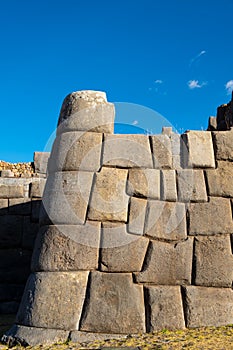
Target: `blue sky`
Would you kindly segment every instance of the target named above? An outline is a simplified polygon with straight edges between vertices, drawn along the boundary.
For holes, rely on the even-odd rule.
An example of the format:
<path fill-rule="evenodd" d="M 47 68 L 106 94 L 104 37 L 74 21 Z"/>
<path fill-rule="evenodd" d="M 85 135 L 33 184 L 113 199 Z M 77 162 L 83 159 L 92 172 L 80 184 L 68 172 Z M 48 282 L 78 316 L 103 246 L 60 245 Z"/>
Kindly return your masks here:
<path fill-rule="evenodd" d="M 212 1 L 206 0 L 142 0 L 91 0 L 87 1 L 79 0 L 1 0 L 0 5 L 0 28 L 1 44 L 0 67 L 1 126 L 0 149 L 0 159 L 13 162 L 22 161 L 32 161 L 33 151 L 42 151 L 55 128 L 62 101 L 67 94 L 73 91 L 89 89 L 106 91 L 109 101 L 134 103 L 153 109 L 163 116 L 180 132 L 190 129 L 206 129 L 209 115 L 216 115 L 216 106 L 229 101 L 233 83 L 233 69 L 232 22 L 233 0 Z M 152 117 L 128 116 L 125 120 L 123 115 L 116 121 L 131 123 L 151 130 L 155 122 Z"/>

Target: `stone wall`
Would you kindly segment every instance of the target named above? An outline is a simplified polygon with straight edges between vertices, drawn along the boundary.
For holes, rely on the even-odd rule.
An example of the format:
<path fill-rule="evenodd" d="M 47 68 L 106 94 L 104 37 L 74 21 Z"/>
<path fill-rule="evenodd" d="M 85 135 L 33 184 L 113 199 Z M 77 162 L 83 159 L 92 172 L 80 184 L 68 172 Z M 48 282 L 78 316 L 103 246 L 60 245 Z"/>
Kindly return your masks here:
<path fill-rule="evenodd" d="M 60 115 L 58 129 L 48 166 L 49 174 L 43 197 L 44 208 L 40 216 L 40 228 L 37 236 L 32 259 L 31 270 L 14 326 L 4 337 L 4 341 L 17 337 L 24 344 L 62 340 L 82 341 L 92 338 L 108 338 L 117 334 L 131 334 L 164 329 L 177 329 L 216 325 L 233 324 L 233 296 L 232 285 L 233 275 L 232 236 L 233 232 L 232 211 L 233 187 L 232 179 L 233 163 L 233 131 L 190 131 L 178 136 L 165 128 L 162 135 L 113 135 L 114 107 L 106 101 L 103 94 L 88 91 L 71 94 L 65 99 Z"/>

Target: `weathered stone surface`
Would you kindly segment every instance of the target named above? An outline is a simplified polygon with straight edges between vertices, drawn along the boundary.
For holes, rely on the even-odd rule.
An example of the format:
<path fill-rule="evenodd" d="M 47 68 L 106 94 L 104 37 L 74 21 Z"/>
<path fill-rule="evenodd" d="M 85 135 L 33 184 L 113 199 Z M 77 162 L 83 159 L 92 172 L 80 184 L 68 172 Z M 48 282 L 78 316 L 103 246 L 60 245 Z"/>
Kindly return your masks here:
<path fill-rule="evenodd" d="M 232 161 L 233 159 L 233 129 L 226 131 L 220 131 L 222 132 L 217 131 L 212 133 L 215 152 L 216 158 L 218 160 L 228 160 Z"/>
<path fill-rule="evenodd" d="M 70 337 L 70 341 L 73 343 L 77 343 L 77 342 L 81 343 L 85 342 L 89 342 L 97 340 L 101 340 L 118 339 L 120 338 L 121 339 L 125 337 L 121 334 L 115 334 L 97 333 L 86 332 L 76 331 L 72 331 Z M 113 350 L 114 350 L 114 348 L 110 348 Z M 125 336 L 126 337 L 127 337 L 127 335 Z"/>
<path fill-rule="evenodd" d="M 210 116 L 208 122 L 208 126 L 207 130 L 210 131 L 218 130 L 217 129 L 217 118 L 213 116 Z"/>
<path fill-rule="evenodd" d="M 33 198 L 41 198 L 43 195 L 44 190 L 46 181 L 46 179 L 41 178 L 36 182 L 32 182 L 30 186 L 30 197 Z"/>
<path fill-rule="evenodd" d="M 172 329 L 170 330 L 179 329 L 184 329 L 185 325 L 181 295 L 180 286 L 151 286 L 146 288 L 145 292 L 147 297 L 146 299 L 150 310 L 149 314 L 147 316 L 148 331 L 150 332 L 165 329 Z"/>
<path fill-rule="evenodd" d="M 172 160 L 171 143 L 170 138 L 166 135 L 153 135 L 155 136 L 150 136 L 151 140 L 152 148 L 153 159 L 154 167 L 157 168 L 161 169 L 168 168 L 172 168 Z"/>
<path fill-rule="evenodd" d="M 23 215 L 30 215 L 31 213 L 31 200 L 27 198 L 17 198 L 15 199 L 9 199 L 9 212 L 10 214 Z"/>
<path fill-rule="evenodd" d="M 98 266 L 99 244 L 100 238 L 100 223 L 93 223 L 91 224 L 87 222 L 85 225 L 68 225 L 46 226 L 41 228 L 37 236 L 32 259 L 32 271 L 72 271 L 96 269 Z"/>
<path fill-rule="evenodd" d="M 49 328 L 69 330 L 74 329 L 78 329 L 80 319 L 87 286 L 88 272 L 86 271 L 78 272 L 43 272 L 31 274 L 27 282 L 24 293 L 16 319 L 17 324 L 27 326 Z"/>
<path fill-rule="evenodd" d="M 0 215 L 6 215 L 8 212 L 8 199 L 0 199 Z"/>
<path fill-rule="evenodd" d="M 101 241 L 100 264 L 102 271 L 115 272 L 128 272 L 141 271 L 142 266 L 146 252 L 149 240 L 143 237 L 139 237 L 131 234 L 127 234 L 126 229 L 126 225 L 124 224 L 104 223 Z"/>
<path fill-rule="evenodd" d="M 153 283 L 159 285 L 166 285 L 191 284 L 192 259 L 193 243 L 193 238 L 188 238 L 185 242 L 171 243 L 157 241 L 150 242 L 149 247 L 144 265 L 143 271 L 135 275 L 137 282 Z"/>
<path fill-rule="evenodd" d="M 228 233 L 233 233 L 232 215 L 231 210 L 230 200 L 225 198 L 218 198 L 210 197 L 210 201 L 205 203 L 190 203 L 188 207 L 190 222 L 189 234 L 192 235 L 198 234 L 203 235 L 221 234 Z"/>
<path fill-rule="evenodd" d="M 59 118 L 58 127 L 58 132 L 70 131 L 74 130 L 102 132 L 107 133 L 113 133 L 114 127 L 114 123 L 115 109 L 113 104 L 107 102 L 106 96 L 105 92 L 86 90 L 74 92 L 68 95 L 63 102 Z"/>
<path fill-rule="evenodd" d="M 39 223 L 37 223 L 31 222 L 31 220 L 29 216 L 25 216 L 23 219 L 23 234 L 22 243 L 22 247 L 26 249 L 30 249 L 32 250 L 34 246 L 35 239 L 39 229 Z"/>
<path fill-rule="evenodd" d="M 183 157 L 187 158 L 182 160 L 185 167 L 202 168 L 215 168 L 215 162 L 213 146 L 212 141 L 211 132 L 207 131 L 189 131 L 182 135 L 182 138 L 187 148 L 187 152 L 183 152 Z"/>
<path fill-rule="evenodd" d="M 20 284 L 25 283 L 30 272 L 31 252 L 27 250 L 17 249 L 5 249 L 7 250 L 0 249 L 0 279 L 1 283 L 15 283 Z"/>
<path fill-rule="evenodd" d="M 4 215 L 6 216 L 0 216 L 0 243 L 1 247 L 5 247 L 9 248 L 12 247 L 19 246 L 21 241 L 22 237 L 23 220 L 22 216 L 8 215 Z"/>
<path fill-rule="evenodd" d="M 23 185 L 8 185 L 0 184 L 0 198 L 7 198 L 5 199 L 12 198 L 23 198 L 24 196 L 24 189 Z"/>
<path fill-rule="evenodd" d="M 80 330 L 89 332 L 116 333 L 132 333 L 145 332 L 145 317 L 143 291 L 143 286 L 133 284 L 132 275 L 128 273 L 109 273 L 91 272 L 90 285 L 88 298 L 84 306 L 84 312 L 82 317 Z"/>
<path fill-rule="evenodd" d="M 206 170 L 206 172 L 208 188 L 209 195 L 214 196 L 216 196 L 233 197 L 233 184 L 232 179 L 233 167 L 233 163 L 231 162 L 219 161 L 217 163 L 217 169 L 213 170 Z"/>
<path fill-rule="evenodd" d="M 131 234 L 132 233 L 140 235 L 143 235 L 144 229 L 145 220 L 147 204 L 147 201 L 143 199 L 132 197 L 130 198 L 129 215 L 128 230 Z"/>
<path fill-rule="evenodd" d="M 134 168 L 136 167 L 149 168 L 153 168 L 152 158 L 149 141 L 149 137 L 145 135 L 110 135 L 106 134 L 104 138 L 103 151 L 103 164 L 105 165 Z"/>
<path fill-rule="evenodd" d="M 178 240 L 186 238 L 187 234 L 186 229 L 186 215 L 185 204 L 181 203 L 177 203 L 157 201 L 148 201 L 148 209 L 145 224 L 145 228 L 144 232 L 145 234 L 154 238 L 160 238 L 170 240 Z"/>
<path fill-rule="evenodd" d="M 43 209 L 40 215 L 40 224 L 50 224 L 51 222 L 54 224 L 68 224 L 72 225 L 85 223 L 87 210 L 93 178 L 93 173 L 89 172 L 58 172 L 50 175 L 47 181 L 43 198 Z"/>
<path fill-rule="evenodd" d="M 213 326 L 217 327 L 222 325 L 233 324 L 233 293 L 232 289 L 228 288 L 211 288 L 190 286 L 186 286 L 185 289 L 185 311 L 187 323 L 187 327 L 191 328 L 207 326 Z"/>
<path fill-rule="evenodd" d="M 42 205 L 42 200 L 40 199 L 36 199 L 32 198 L 31 207 L 32 207 L 31 218 L 32 222 L 39 222 L 39 220 L 41 208 L 43 204 Z"/>
<path fill-rule="evenodd" d="M 156 169 L 130 169 L 129 171 L 129 175 L 127 185 L 127 193 L 132 196 L 147 197 L 154 199 L 159 199 L 160 197 L 160 171 Z"/>
<path fill-rule="evenodd" d="M 95 179 L 93 191 L 91 199 L 90 206 L 88 214 L 88 218 L 92 220 L 103 221 L 118 221 L 127 222 L 128 198 L 125 192 L 126 188 L 126 183 L 128 171 L 124 169 L 109 168 L 103 167 L 100 172 L 96 174 Z"/>
<path fill-rule="evenodd" d="M 195 237 L 195 285 L 205 286 L 220 287 L 231 287 L 233 279 L 233 258 L 231 248 L 230 235 L 225 236 L 203 237 Z"/>
<path fill-rule="evenodd" d="M 172 161 L 172 168 L 175 169 L 181 169 L 181 156 L 182 144 L 183 142 L 180 134 L 172 133 L 170 136 L 171 143 Z"/>
<path fill-rule="evenodd" d="M 0 172 L 0 176 L 5 178 L 14 177 L 14 173 L 10 170 L 1 170 Z"/>
<path fill-rule="evenodd" d="M 48 161 L 50 156 L 50 152 L 34 152 L 34 164 L 35 172 L 38 173 L 45 174 L 47 173 L 47 169 Z"/>
<path fill-rule="evenodd" d="M 69 132 L 57 136 L 53 145 L 51 156 L 48 165 L 49 173 L 56 171 L 98 171 L 100 167 L 100 162 L 102 143 L 102 134 L 98 133 L 88 132 Z"/>
<path fill-rule="evenodd" d="M 11 346 L 19 345 L 20 342 L 24 346 L 30 345 L 31 346 L 37 346 L 40 344 L 48 345 L 67 341 L 69 335 L 69 331 L 55 329 L 51 329 L 31 327 L 27 327 L 19 325 L 14 325 L 4 336 L 2 339 L 2 342 Z"/>
<path fill-rule="evenodd" d="M 178 195 L 179 201 L 184 202 L 190 202 L 188 201 L 197 202 L 205 202 L 208 200 L 205 183 L 204 174 L 202 170 L 185 169 L 183 170 L 178 170 L 177 172 L 178 190 Z"/>
<path fill-rule="evenodd" d="M 177 199 L 176 180 L 176 175 L 175 170 L 162 170 L 161 173 L 161 199 L 167 201 L 176 201 Z"/>

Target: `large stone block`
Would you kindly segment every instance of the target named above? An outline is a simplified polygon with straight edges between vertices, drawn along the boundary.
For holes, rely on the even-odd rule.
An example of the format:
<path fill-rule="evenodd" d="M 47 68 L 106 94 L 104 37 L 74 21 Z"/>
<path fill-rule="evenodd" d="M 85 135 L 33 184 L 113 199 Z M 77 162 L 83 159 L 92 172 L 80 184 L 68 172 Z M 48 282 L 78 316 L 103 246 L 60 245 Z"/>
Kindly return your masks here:
<path fill-rule="evenodd" d="M 231 288 L 212 288 L 189 286 L 185 286 L 185 311 L 186 317 L 187 327 L 191 328 L 212 326 L 216 327 L 233 323 L 233 292 Z"/>
<path fill-rule="evenodd" d="M 129 215 L 128 230 L 131 234 L 132 233 L 140 235 L 143 235 L 144 231 L 145 220 L 147 204 L 147 201 L 144 199 L 132 197 L 130 198 Z"/>
<path fill-rule="evenodd" d="M 86 215 L 93 179 L 93 173 L 89 172 L 58 172 L 50 175 L 47 181 L 43 198 L 43 208 L 41 211 L 40 220 L 41 224 L 49 224 L 51 223 L 60 225 L 65 224 L 75 225 L 76 224 L 84 224 L 86 219 Z"/>
<path fill-rule="evenodd" d="M 126 229 L 126 224 L 103 223 L 103 228 L 101 241 L 100 264 L 102 271 L 115 272 L 128 272 L 141 271 L 142 266 L 145 256 L 149 240 L 143 237 L 139 237 L 131 234 L 127 234 Z"/>
<path fill-rule="evenodd" d="M 36 240 L 31 265 L 33 271 L 72 271 L 97 269 L 98 264 L 100 233 L 100 223 L 95 222 L 91 224 L 87 222 L 85 225 L 67 225 L 47 226 L 41 227 Z"/>
<path fill-rule="evenodd" d="M 145 314 L 144 307 L 143 286 L 137 285 L 134 284 L 130 273 L 109 273 L 91 272 L 90 279 L 89 291 L 86 302 L 84 306 L 84 311 L 81 323 L 80 330 L 88 332 L 109 333 L 134 333 L 145 332 Z"/>
<path fill-rule="evenodd" d="M 162 170 L 161 173 L 161 199 L 165 201 L 176 201 L 177 199 L 176 179 L 176 175 L 175 170 Z"/>
<path fill-rule="evenodd" d="M 181 169 L 181 159 L 182 145 L 183 141 L 180 134 L 172 133 L 170 136 L 171 143 L 172 161 L 172 168 L 175 169 Z"/>
<path fill-rule="evenodd" d="M 219 198 L 211 197 L 209 202 L 203 203 L 190 203 L 188 207 L 189 215 L 189 234 L 192 235 L 208 235 L 229 233 L 233 232 L 232 216 L 231 209 L 230 200 L 225 198 Z"/>
<path fill-rule="evenodd" d="M 20 325 L 36 327 L 59 329 L 67 330 L 78 329 L 85 296 L 88 276 L 88 272 L 86 271 L 78 272 L 43 272 L 31 274 L 27 282 L 22 300 L 16 318 L 16 323 Z"/>
<path fill-rule="evenodd" d="M 6 215 L 4 216 L 0 216 L 0 243 L 1 247 L 5 247 L 9 248 L 11 247 L 20 246 L 21 241 L 22 237 L 23 225 L 23 217 L 21 216 L 10 215 Z"/>
<path fill-rule="evenodd" d="M 110 135 L 106 134 L 104 138 L 103 153 L 103 163 L 104 165 L 124 167 L 127 168 L 136 167 L 149 168 L 153 168 L 152 158 L 149 141 L 149 137 L 145 135 Z"/>
<path fill-rule="evenodd" d="M 148 201 L 148 206 L 144 232 L 145 234 L 154 238 L 164 239 L 169 240 L 178 240 L 187 238 L 186 221 L 186 212 L 184 203 L 179 203 L 156 201 Z"/>
<path fill-rule="evenodd" d="M 216 196 L 233 197 L 233 184 L 232 180 L 233 166 L 233 162 L 219 161 L 217 163 L 217 169 L 213 170 L 206 170 L 206 173 L 208 188 L 209 195 L 214 196 Z"/>
<path fill-rule="evenodd" d="M 30 197 L 33 198 L 41 198 L 43 195 L 44 190 L 46 181 L 46 179 L 40 178 L 39 180 L 30 184 Z"/>
<path fill-rule="evenodd" d="M 5 199 L 12 198 L 23 198 L 24 196 L 24 186 L 22 185 L 10 185 L 0 184 L 0 198 L 7 198 Z"/>
<path fill-rule="evenodd" d="M 47 169 L 48 161 L 50 156 L 50 152 L 34 152 L 34 165 L 35 171 L 36 173 L 45 174 L 47 173 Z"/>
<path fill-rule="evenodd" d="M 172 329 L 170 330 L 179 329 L 185 329 L 185 324 L 183 310 L 182 302 L 181 291 L 179 286 L 150 286 L 145 289 L 147 303 L 150 310 L 149 314 L 147 316 L 147 321 L 148 331 L 151 332 L 160 330 L 165 329 Z"/>
<path fill-rule="evenodd" d="M 98 171 L 100 167 L 100 163 L 102 143 L 102 134 L 98 133 L 88 132 L 68 132 L 57 136 L 54 142 L 52 150 L 50 159 L 48 165 L 49 173 L 56 171 Z"/>
<path fill-rule="evenodd" d="M 0 277 L 1 283 L 16 283 L 18 284 L 25 283 L 30 272 L 31 252 L 27 250 L 17 249 L 4 249 L 6 250 L 0 249 Z"/>
<path fill-rule="evenodd" d="M 108 341 L 111 339 L 120 339 L 128 337 L 126 336 L 128 335 L 116 334 L 96 333 L 86 332 L 76 331 L 72 331 L 70 335 L 70 341 L 73 343 L 81 343 L 99 341 Z M 111 347 L 112 350 L 116 350 L 116 349 Z M 106 350 L 110 348 L 107 348 L 105 347 L 105 348 Z M 126 349 L 131 350 L 133 349 L 128 349 L 128 348 Z"/>
<path fill-rule="evenodd" d="M 204 174 L 202 170 L 184 169 L 182 170 L 178 170 L 177 173 L 178 191 L 178 195 L 179 201 L 184 202 L 205 202 L 208 200 L 205 183 Z"/>
<path fill-rule="evenodd" d="M 184 143 L 183 152 L 182 157 L 183 155 L 183 164 L 185 167 L 202 168 L 215 168 L 215 162 L 213 146 L 212 141 L 211 132 L 207 131 L 189 131 L 182 135 Z M 184 147 L 188 147 L 185 151 Z"/>
<path fill-rule="evenodd" d="M 195 272 L 195 285 L 203 286 L 218 287 L 231 287 L 233 279 L 233 258 L 231 248 L 230 235 L 224 236 L 205 237 L 201 237 L 195 238 L 195 250 L 194 248 L 195 256 L 194 264 Z"/>
<path fill-rule="evenodd" d="M 144 268 L 142 272 L 136 274 L 136 278 L 137 282 L 149 283 L 153 283 L 159 285 L 170 285 L 191 284 L 192 261 L 193 239 L 189 237 L 185 242 L 171 243 L 157 241 L 150 242 L 149 247 L 146 258 L 144 264 Z"/>
<path fill-rule="evenodd" d="M 71 131 L 81 130 L 82 131 L 91 131 L 107 133 L 113 133 L 114 127 L 115 108 L 113 104 L 107 102 L 106 95 L 104 92 L 87 90 L 81 91 L 74 92 L 68 95 L 63 102 L 60 113 L 58 125 L 58 132 Z"/>
<path fill-rule="evenodd" d="M 219 160 L 228 160 L 232 161 L 233 159 L 233 130 L 231 129 L 232 130 L 224 131 L 217 131 L 212 133 L 213 137 L 213 141 L 215 150 L 216 159 Z"/>
<path fill-rule="evenodd" d="M 23 215 L 30 215 L 31 213 L 31 200 L 27 198 L 17 198 L 15 199 L 9 199 L 9 212 L 10 214 Z"/>
<path fill-rule="evenodd" d="M 151 140 L 152 148 L 153 159 L 154 167 L 159 169 L 164 168 L 172 168 L 172 159 L 171 142 L 170 138 L 166 135 L 158 135 L 150 136 Z"/>
<path fill-rule="evenodd" d="M 127 193 L 132 196 L 134 195 L 136 196 L 150 198 L 155 199 L 159 199 L 160 197 L 160 171 L 156 169 L 130 169 L 129 171 L 129 175 L 127 185 Z"/>
<path fill-rule="evenodd" d="M 128 197 L 125 192 L 126 187 L 126 183 L 128 171 L 124 169 L 109 168 L 103 167 L 100 172 L 96 174 L 94 186 L 89 209 L 88 214 L 88 218 L 92 220 L 103 221 L 120 221 L 125 222 L 127 221 L 128 201 Z"/>

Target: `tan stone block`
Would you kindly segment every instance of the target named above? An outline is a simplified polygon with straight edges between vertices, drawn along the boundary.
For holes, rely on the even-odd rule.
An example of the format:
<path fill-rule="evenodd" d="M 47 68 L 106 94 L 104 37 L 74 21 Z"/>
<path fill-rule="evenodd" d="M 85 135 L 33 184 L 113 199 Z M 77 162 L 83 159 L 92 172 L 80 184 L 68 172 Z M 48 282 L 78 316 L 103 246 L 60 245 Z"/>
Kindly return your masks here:
<path fill-rule="evenodd" d="M 197 202 L 206 202 L 208 199 L 206 191 L 206 187 L 205 183 L 204 174 L 202 170 L 184 169 L 182 170 L 178 170 L 177 173 L 178 191 L 178 195 L 179 201 L 184 202 L 190 202 L 188 201 Z"/>
<path fill-rule="evenodd" d="M 158 169 L 171 168 L 172 168 L 172 157 L 171 142 L 170 138 L 166 135 L 152 135 L 154 136 L 150 136 L 151 139 L 154 167 Z"/>
<path fill-rule="evenodd" d="M 41 198 L 43 195 L 44 190 L 46 182 L 46 179 L 40 178 L 38 181 L 34 182 L 31 183 L 30 188 L 30 197 L 33 198 Z"/>
<path fill-rule="evenodd" d="M 127 184 L 127 193 L 132 196 L 134 195 L 142 197 L 148 197 L 154 199 L 160 199 L 160 171 L 156 169 L 130 169 L 129 172 L 129 176 Z"/>
<path fill-rule="evenodd" d="M 143 199 L 132 197 L 130 199 L 129 214 L 128 231 L 135 234 L 139 235 L 143 235 L 145 222 L 146 211 L 147 205 L 147 201 Z"/>
<path fill-rule="evenodd" d="M 13 198 L 23 198 L 24 196 L 24 186 L 22 185 L 7 185 L 1 184 L 0 187 L 0 198 L 6 198 L 4 199 Z"/>
<path fill-rule="evenodd" d="M 211 170 L 206 170 L 206 174 L 208 187 L 209 195 L 214 196 L 216 196 L 233 197 L 233 184 L 232 180 L 233 166 L 233 162 L 219 161 L 217 163 L 217 169 Z"/>
<path fill-rule="evenodd" d="M 228 160 L 232 161 L 233 159 L 233 146 L 232 148 L 233 142 L 233 130 L 231 129 L 232 130 L 222 131 L 217 131 L 212 133 L 213 137 L 213 141 L 215 150 L 216 158 L 218 160 Z"/>
<path fill-rule="evenodd" d="M 177 199 L 176 180 L 176 175 L 175 170 L 162 170 L 161 173 L 161 199 L 165 201 L 176 201 Z"/>

